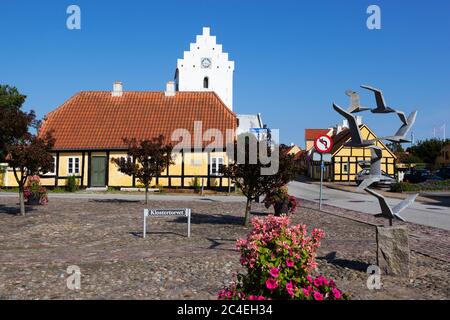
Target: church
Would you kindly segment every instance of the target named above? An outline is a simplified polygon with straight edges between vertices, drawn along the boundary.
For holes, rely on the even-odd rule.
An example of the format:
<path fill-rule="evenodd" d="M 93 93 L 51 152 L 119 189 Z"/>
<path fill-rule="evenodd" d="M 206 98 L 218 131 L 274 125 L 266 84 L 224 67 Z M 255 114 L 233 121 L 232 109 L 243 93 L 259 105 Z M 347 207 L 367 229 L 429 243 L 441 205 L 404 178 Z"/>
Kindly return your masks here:
<path fill-rule="evenodd" d="M 123 143 L 123 138 L 142 140 L 153 138 L 163 134 L 168 143 L 176 144 L 171 138 L 174 131 L 181 129 L 186 131 L 195 139 L 196 124 L 200 123 L 200 133 L 202 137 L 211 129 L 222 131 L 225 147 L 226 132 L 231 132 L 233 142 L 238 128 L 238 117 L 233 111 L 233 77 L 235 64 L 210 32 L 210 28 L 203 28 L 203 32 L 177 62 L 173 81 L 168 81 L 165 91 L 127 91 L 122 83 L 118 81 L 113 84 L 111 91 L 83 91 L 77 93 L 52 112 L 47 114 L 40 129 L 41 135 L 51 130 L 56 141 L 53 149 L 54 161 L 54 170 L 41 177 L 42 185 L 52 187 L 64 187 L 69 176 L 77 176 L 80 187 L 102 190 L 111 187 L 119 189 L 135 188 L 140 186 L 137 179 L 120 173 L 115 165 L 111 162 L 112 158 L 127 157 L 127 146 Z M 220 167 L 228 162 L 226 150 L 218 151 L 207 149 L 208 141 L 202 141 L 201 148 L 184 149 L 174 154 L 174 164 L 168 167 L 161 175 L 152 181 L 154 186 L 174 188 L 191 188 L 196 180 L 206 188 L 216 189 L 228 188 L 229 181 L 220 175 Z M 8 187 L 17 186 L 12 171 L 8 170 L 3 182 Z M 264 126 L 260 120 L 255 126 Z"/>

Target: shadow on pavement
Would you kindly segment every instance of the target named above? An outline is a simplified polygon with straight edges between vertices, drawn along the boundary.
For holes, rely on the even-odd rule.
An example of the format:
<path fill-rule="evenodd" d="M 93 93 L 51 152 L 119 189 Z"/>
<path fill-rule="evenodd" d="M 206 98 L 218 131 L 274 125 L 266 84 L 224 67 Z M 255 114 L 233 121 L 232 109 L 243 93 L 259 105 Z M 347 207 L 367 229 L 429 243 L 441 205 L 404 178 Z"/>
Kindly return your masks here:
<path fill-rule="evenodd" d="M 345 268 L 346 268 L 358 271 L 366 272 L 368 267 L 371 265 L 369 264 L 364 262 L 352 260 L 340 259 L 336 259 L 336 252 L 332 252 L 323 257 L 319 257 L 316 259 L 320 260 L 324 260 L 328 263 Z"/>

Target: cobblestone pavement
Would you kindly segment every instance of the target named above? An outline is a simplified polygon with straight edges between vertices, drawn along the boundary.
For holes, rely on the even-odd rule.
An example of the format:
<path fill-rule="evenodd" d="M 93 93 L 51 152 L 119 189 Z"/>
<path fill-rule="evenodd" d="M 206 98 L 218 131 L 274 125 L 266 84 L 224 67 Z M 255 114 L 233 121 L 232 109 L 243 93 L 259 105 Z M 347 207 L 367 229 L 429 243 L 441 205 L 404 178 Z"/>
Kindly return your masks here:
<path fill-rule="evenodd" d="M 236 273 L 243 271 L 239 264 L 239 255 L 234 248 L 236 239 L 246 235 L 249 229 L 241 225 L 244 207 L 242 202 L 198 201 L 193 202 L 177 201 L 152 201 L 147 207 L 158 208 L 170 208 L 189 207 L 193 210 L 191 239 L 186 238 L 186 218 L 154 218 L 150 220 L 147 238 L 142 239 L 142 213 L 144 205 L 138 201 L 87 199 L 83 200 L 53 199 L 48 206 L 27 207 L 29 213 L 26 217 L 16 216 L 17 208 L 16 198 L 0 198 L 0 299 L 215 299 L 217 291 L 233 280 Z M 341 288 L 352 293 L 352 299 L 449 299 L 450 269 L 449 262 L 412 246 L 431 246 L 427 241 L 434 238 L 448 239 L 449 232 L 431 228 L 412 226 L 411 233 L 419 237 L 412 237 L 411 270 L 410 280 L 382 276 L 383 286 L 381 290 L 368 290 L 366 286 L 368 265 L 375 263 L 375 231 L 373 226 L 343 216 L 353 217 L 351 212 L 337 211 L 332 214 L 319 212 L 309 202 L 303 201 L 292 219 L 294 223 L 305 223 L 311 228 L 320 227 L 327 233 L 319 252 L 318 272 L 334 278 Z M 72 264 L 81 268 L 81 290 L 70 291 L 66 285 L 68 275 L 65 270 Z M 264 215 L 269 211 L 257 203 L 253 208 L 253 215 Z M 450 254 L 437 250 L 445 259 Z M 354 218 L 362 219 L 359 213 Z"/>

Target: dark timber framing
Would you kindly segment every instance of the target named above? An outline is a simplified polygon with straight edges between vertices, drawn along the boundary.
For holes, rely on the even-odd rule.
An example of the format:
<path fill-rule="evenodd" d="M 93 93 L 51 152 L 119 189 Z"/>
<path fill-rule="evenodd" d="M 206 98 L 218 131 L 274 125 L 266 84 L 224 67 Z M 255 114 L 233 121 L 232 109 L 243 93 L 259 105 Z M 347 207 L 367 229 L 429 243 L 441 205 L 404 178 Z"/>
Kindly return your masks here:
<path fill-rule="evenodd" d="M 75 177 L 80 178 L 80 187 L 92 187 L 91 174 L 92 165 L 91 161 L 94 153 L 105 153 L 104 157 L 106 162 L 105 167 L 105 185 L 108 186 L 110 181 L 109 173 L 111 152 L 120 152 L 127 153 L 127 149 L 65 149 L 63 150 L 54 150 L 56 157 L 55 165 L 56 169 L 54 175 L 44 175 L 43 178 L 54 178 L 54 186 L 57 187 L 60 185 L 59 180 L 64 180 L 70 177 L 68 176 L 59 176 L 59 169 L 62 155 L 66 153 L 81 153 L 81 167 L 80 174 Z M 167 179 L 167 187 L 171 188 L 174 187 L 189 188 L 192 186 L 187 186 L 184 179 L 193 179 L 196 177 L 200 179 L 206 179 L 207 183 L 205 187 L 209 189 L 220 189 L 224 188 L 224 183 L 223 179 L 229 179 L 223 176 L 216 176 L 211 175 L 211 150 L 207 149 L 203 149 L 201 152 L 207 154 L 207 172 L 202 175 L 186 175 L 185 149 L 181 149 L 180 151 L 182 159 L 181 164 L 181 175 L 170 175 L 170 165 L 166 169 L 166 174 L 155 178 L 156 184 L 158 184 L 161 178 Z M 136 187 L 137 181 L 136 177 L 132 176 L 132 187 Z M 180 186 L 172 186 L 174 179 L 180 180 Z M 193 147 L 189 152 L 198 152 Z M 212 185 L 212 180 L 216 181 L 214 185 Z M 137 162 L 133 157 L 133 163 Z M 86 176 L 87 174 L 87 183 L 85 183 Z M 120 187 L 130 187 L 129 185 Z M 225 148 L 222 152 L 226 152 Z"/>

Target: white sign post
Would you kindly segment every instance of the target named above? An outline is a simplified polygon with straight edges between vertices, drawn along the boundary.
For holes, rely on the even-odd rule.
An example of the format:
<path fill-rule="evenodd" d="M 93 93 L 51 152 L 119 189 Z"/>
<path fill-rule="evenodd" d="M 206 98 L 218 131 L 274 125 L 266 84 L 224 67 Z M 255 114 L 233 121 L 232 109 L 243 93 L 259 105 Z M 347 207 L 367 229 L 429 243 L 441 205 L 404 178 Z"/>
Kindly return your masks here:
<path fill-rule="evenodd" d="M 191 231 L 190 233 L 191 225 L 191 209 L 187 208 L 183 209 L 144 209 L 144 213 L 143 234 L 143 238 L 147 237 L 146 236 L 147 230 L 147 218 L 151 216 L 159 217 L 164 216 L 183 216 L 187 217 L 188 231 L 188 232 L 187 236 L 190 237 Z"/>
<path fill-rule="evenodd" d="M 324 161 L 331 162 L 331 155 L 327 155 L 331 152 L 333 144 L 333 140 L 328 136 L 326 135 L 322 135 L 317 138 L 314 143 L 315 150 L 320 154 L 320 187 L 319 204 L 319 208 L 320 212 L 322 209 L 322 205 L 323 183 L 323 177 L 325 165 Z M 313 160 L 315 160 L 314 157 Z"/>

